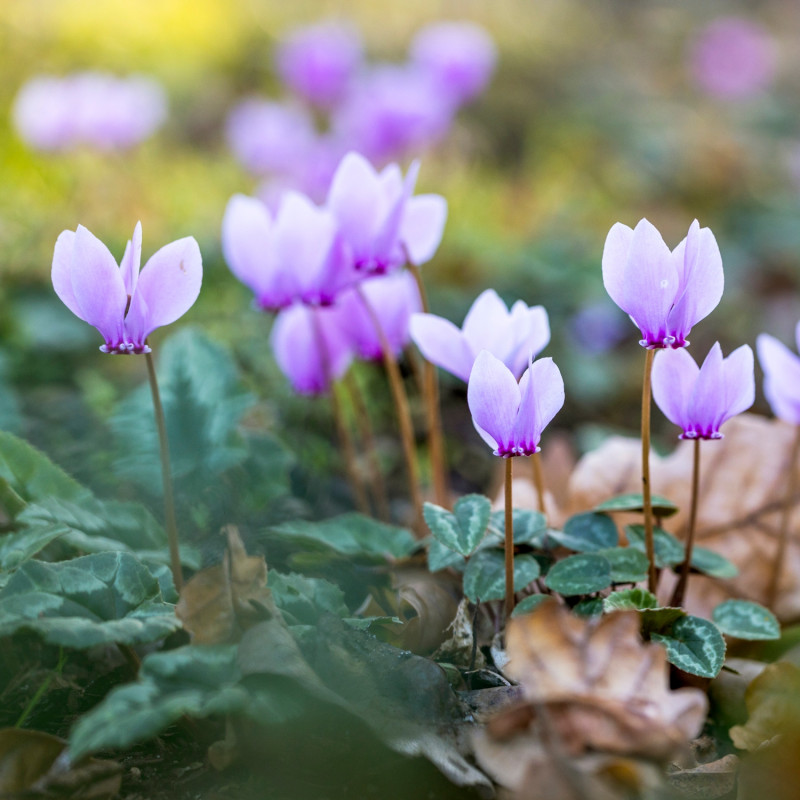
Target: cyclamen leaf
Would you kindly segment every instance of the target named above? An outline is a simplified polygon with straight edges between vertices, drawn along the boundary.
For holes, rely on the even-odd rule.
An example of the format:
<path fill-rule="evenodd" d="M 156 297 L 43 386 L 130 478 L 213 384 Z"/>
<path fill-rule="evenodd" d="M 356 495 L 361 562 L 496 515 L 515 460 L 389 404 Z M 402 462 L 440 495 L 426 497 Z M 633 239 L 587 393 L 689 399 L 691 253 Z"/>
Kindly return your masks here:
<path fill-rule="evenodd" d="M 491 504 L 488 498 L 475 494 L 461 497 L 456 503 L 452 513 L 441 507 L 431 503 L 425 503 L 424 510 L 425 521 L 435 537 L 448 548 L 464 556 L 471 555 L 484 537 L 490 520 L 491 512 Z"/>
<path fill-rule="evenodd" d="M 563 531 L 550 531 L 548 535 L 563 546 L 576 552 L 592 552 L 615 547 L 618 543 L 618 534 L 616 525 L 612 519 L 605 514 L 590 512 L 576 515 L 567 520 Z"/>
<path fill-rule="evenodd" d="M 759 604 L 754 602 L 733 599 L 722 603 L 716 607 L 712 613 L 712 620 L 723 633 L 743 640 L 770 640 L 780 638 L 781 632 L 779 622 L 773 613 Z"/>
<path fill-rule="evenodd" d="M 28 561 L 14 573 L 0 592 L 0 638 L 24 629 L 37 633 L 48 643 L 80 649 L 106 643 L 135 644 L 156 641 L 181 627 L 173 606 L 163 601 L 158 581 L 144 564 L 131 554 L 115 552 L 97 554 L 58 563 Z"/>
<path fill-rule="evenodd" d="M 684 546 L 670 533 L 659 527 L 655 527 L 653 531 L 655 558 L 656 565 L 659 569 L 671 567 L 683 562 L 685 555 Z M 625 530 L 630 546 L 645 552 L 646 547 L 644 525 L 627 525 Z"/>
<path fill-rule="evenodd" d="M 492 549 L 480 551 L 470 558 L 464 573 L 464 594 L 473 602 L 504 599 L 505 593 L 505 575 L 504 552 Z M 514 558 L 514 591 L 521 591 L 540 575 L 539 563 L 531 555 L 521 555 Z"/>
<path fill-rule="evenodd" d="M 604 599 L 604 610 L 608 612 L 610 611 L 635 609 L 636 610 L 657 608 L 658 604 L 656 596 L 650 592 L 640 588 L 633 588 L 625 590 L 614 592 Z"/>
<path fill-rule="evenodd" d="M 527 544 L 537 547 L 543 546 L 545 538 L 548 533 L 545 515 L 540 512 L 527 509 L 514 509 L 512 515 L 514 544 Z M 502 544 L 505 532 L 505 513 L 502 509 L 491 513 L 490 532 L 498 537 L 498 544 Z M 486 545 L 486 539 L 482 544 Z"/>
<path fill-rule="evenodd" d="M 636 548 L 630 547 L 618 547 L 610 549 L 597 551 L 598 555 L 605 557 L 611 565 L 611 578 L 613 583 L 636 583 L 646 579 L 649 563 L 645 554 Z"/>
<path fill-rule="evenodd" d="M 694 547 L 692 553 L 691 566 L 699 571 L 716 578 L 726 579 L 735 577 L 740 573 L 736 565 L 721 555 L 709 549 L 700 547 Z"/>
<path fill-rule="evenodd" d="M 573 596 L 592 593 L 603 590 L 611 585 L 611 566 L 608 560 L 602 556 L 594 553 L 588 553 L 568 557 L 554 564 L 546 576 L 545 583 L 551 590 L 556 591 L 565 596 Z"/>
<path fill-rule="evenodd" d="M 718 674 L 724 662 L 726 647 L 724 639 L 717 626 L 707 620 L 692 616 L 685 616 L 676 620 L 666 634 L 653 633 L 651 638 L 666 648 L 668 661 L 685 672 L 703 677 L 712 678 Z"/>
<path fill-rule="evenodd" d="M 444 569 L 450 567 L 456 568 L 460 571 L 464 569 L 466 562 L 464 556 L 452 550 L 444 545 L 436 537 L 431 537 L 428 543 L 427 559 L 429 571 L 433 573 Z"/>
<path fill-rule="evenodd" d="M 323 579 L 309 577 L 295 573 L 284 574 L 269 570 L 267 583 L 275 603 L 285 615 L 289 624 L 306 624 L 313 625 L 322 613 L 332 613 L 340 617 L 347 617 L 349 612 L 344 599 L 344 594 L 338 586 Z"/>
<path fill-rule="evenodd" d="M 544 602 L 552 598 L 551 595 L 543 594 L 533 594 L 524 598 L 517 604 L 512 612 L 512 617 L 516 617 L 531 612 Z"/>
<path fill-rule="evenodd" d="M 627 493 L 607 500 L 594 507 L 595 512 L 643 512 L 643 497 L 641 493 Z M 661 517 L 666 517 L 677 513 L 678 507 L 671 501 L 659 495 L 652 495 L 651 502 L 654 514 Z"/>

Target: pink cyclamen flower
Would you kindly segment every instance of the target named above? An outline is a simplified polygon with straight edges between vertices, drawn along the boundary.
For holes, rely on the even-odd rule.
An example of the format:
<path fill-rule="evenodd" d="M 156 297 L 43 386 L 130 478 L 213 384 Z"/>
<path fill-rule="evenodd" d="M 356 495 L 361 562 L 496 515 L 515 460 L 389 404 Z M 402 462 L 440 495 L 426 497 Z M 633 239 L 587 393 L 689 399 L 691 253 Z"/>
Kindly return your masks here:
<path fill-rule="evenodd" d="M 311 308 L 297 303 L 283 310 L 277 316 L 271 333 L 271 345 L 278 365 L 297 393 L 307 395 L 325 394 L 330 388 L 333 381 L 337 380 L 345 374 L 352 360 L 352 351 L 340 327 L 337 309 L 330 307 Z"/>
<path fill-rule="evenodd" d="M 383 334 L 396 358 L 409 343 L 409 321 L 412 315 L 421 310 L 422 305 L 417 283 L 409 271 L 400 271 L 392 274 L 368 278 L 359 283 L 358 288 L 343 292 L 337 300 L 336 308 L 342 331 L 359 357 L 364 360 L 377 361 L 383 357 L 381 343 L 370 314 L 364 305 L 364 299 L 379 318 Z"/>
<path fill-rule="evenodd" d="M 602 259 L 603 280 L 607 292 L 618 306 L 629 315 L 642 333 L 641 345 L 647 348 L 680 348 L 688 345 L 687 337 L 693 325 L 708 315 L 718 304 L 722 296 L 724 281 L 721 257 L 716 241 L 709 228 L 700 228 L 696 219 L 690 227 L 687 237 L 671 252 L 654 226 L 643 218 L 633 230 L 621 223 L 615 223 L 607 236 Z"/>
<path fill-rule="evenodd" d="M 263 310 L 278 310 L 299 301 L 308 304 L 330 304 L 341 290 L 352 284 L 355 278 L 344 257 L 343 243 L 338 233 L 336 220 L 330 212 L 316 206 L 299 192 L 287 191 L 282 197 L 275 217 L 260 200 L 235 194 L 228 203 L 222 223 L 222 250 L 229 267 L 236 277 L 254 292 L 256 305 Z"/>
<path fill-rule="evenodd" d="M 328 196 L 326 206 L 337 222 L 350 261 L 355 269 L 364 274 L 382 274 L 409 262 L 419 265 L 432 258 L 441 240 L 447 215 L 447 203 L 441 196 L 432 194 L 412 196 L 419 168 L 418 162 L 414 162 L 404 178 L 398 166 L 393 163 L 378 173 L 364 157 L 352 151 L 344 157 L 334 175 Z"/>
<path fill-rule="evenodd" d="M 186 237 L 164 246 L 151 257 L 140 271 L 142 244 L 141 223 L 137 223 L 132 238 L 127 245 L 119 266 L 105 244 L 80 224 L 76 231 L 66 230 L 59 235 L 55 247 L 52 268 L 52 282 L 57 295 L 74 314 L 96 328 L 106 340 L 99 350 L 109 353 L 136 353 L 151 352 L 146 340 L 152 331 L 175 321 L 188 311 L 198 297 L 202 280 L 202 258 L 194 237 Z"/>
<path fill-rule="evenodd" d="M 351 26 L 329 22 L 297 29 L 279 44 L 276 57 L 276 65 L 281 78 L 288 87 L 311 102 L 326 108 L 334 105 L 344 96 L 351 81 L 362 60 L 362 43 L 358 34 Z"/>
<path fill-rule="evenodd" d="M 475 98 L 487 85 L 494 69 L 497 56 L 496 47 L 485 29 L 471 22 L 439 22 L 427 26 L 416 34 L 411 44 L 410 53 L 413 63 L 432 77 L 444 95 L 451 98 L 454 103 L 460 104 Z"/>
<path fill-rule="evenodd" d="M 550 331 L 547 313 L 542 306 L 529 307 L 520 299 L 509 309 L 494 290 L 490 289 L 480 294 L 468 312 L 461 330 L 448 320 L 433 314 L 413 314 L 410 325 L 410 336 L 426 359 L 464 381 L 468 382 L 477 354 L 485 349 L 502 361 L 517 380 L 527 367 L 530 359 L 539 354 L 550 341 Z"/>
<path fill-rule="evenodd" d="M 776 338 L 768 334 L 761 334 L 757 337 L 756 344 L 760 364 L 764 374 L 764 393 L 775 416 L 793 424 L 800 424 L 800 358 Z M 800 348 L 800 323 L 798 323 L 795 333 L 798 348 Z"/>
<path fill-rule="evenodd" d="M 725 99 L 741 99 L 750 97 L 768 87 L 774 77 L 776 64 L 774 42 L 766 29 L 754 21 L 739 17 L 723 17 L 713 21 L 700 32 L 691 49 L 691 68 L 695 82 L 707 93 Z"/>
<path fill-rule="evenodd" d="M 755 400 L 754 360 L 752 349 L 745 344 L 723 359 L 720 343 L 715 343 L 700 368 L 686 349 L 671 350 L 658 353 L 654 361 L 652 376 L 653 398 L 666 417 L 683 430 L 680 439 L 720 439 L 723 435 L 718 431 L 724 422 L 749 408 Z"/>
<path fill-rule="evenodd" d="M 538 451 L 542 431 L 564 404 L 564 384 L 559 370 L 550 357 L 531 363 L 519 382 L 505 365 L 488 351 L 481 351 L 476 359 L 469 378 L 468 389 L 468 403 L 475 428 L 487 444 L 493 448 L 494 454 L 501 457 L 528 456 Z"/>

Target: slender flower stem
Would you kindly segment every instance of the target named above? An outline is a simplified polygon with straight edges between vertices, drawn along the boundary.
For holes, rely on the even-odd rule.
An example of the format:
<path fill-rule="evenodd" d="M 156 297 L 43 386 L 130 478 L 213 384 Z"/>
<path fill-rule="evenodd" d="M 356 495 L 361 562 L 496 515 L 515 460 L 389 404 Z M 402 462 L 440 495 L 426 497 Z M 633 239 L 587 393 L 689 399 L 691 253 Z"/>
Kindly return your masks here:
<path fill-rule="evenodd" d="M 701 439 L 697 438 L 694 442 L 692 484 L 689 525 L 685 549 L 685 556 L 681 568 L 680 577 L 672 596 L 671 605 L 677 607 L 682 605 L 689 579 L 696 527 L 699 493 L 700 457 L 700 445 Z"/>
<path fill-rule="evenodd" d="M 165 512 L 165 523 L 169 547 L 171 570 L 176 589 L 180 593 L 183 587 L 183 579 L 179 548 L 179 540 L 176 519 L 168 440 L 165 420 L 152 354 L 148 351 L 145 356 L 159 440 Z"/>
<path fill-rule="evenodd" d="M 505 616 L 508 621 L 514 608 L 514 559 L 513 526 L 512 479 L 512 463 L 513 459 L 510 457 L 505 459 L 505 539 L 504 543 L 505 553 Z"/>
<path fill-rule="evenodd" d="M 798 484 L 798 458 L 800 454 L 800 425 L 797 425 L 790 455 L 789 473 L 780 524 L 777 549 L 767 593 L 767 605 L 773 608 L 777 599 L 780 579 L 788 543 L 789 526 Z"/>
<path fill-rule="evenodd" d="M 49 687 L 56 675 L 60 675 L 66 662 L 66 655 L 62 647 L 59 647 L 59 653 L 57 665 L 54 670 L 49 672 L 15 723 L 14 728 L 20 729 L 30 714 L 39 702 Z"/>
<path fill-rule="evenodd" d="M 648 579 L 648 587 L 650 592 L 655 593 L 657 586 L 657 578 L 655 562 L 653 524 L 653 515 L 651 495 L 650 468 L 650 429 L 651 407 L 651 379 L 653 362 L 655 351 L 647 348 L 643 382 L 641 425 L 642 453 L 642 476 L 644 521 L 646 553 L 649 562 Z"/>
<path fill-rule="evenodd" d="M 352 375 L 352 371 L 348 371 L 343 378 L 343 383 L 355 408 L 355 418 L 370 467 L 370 483 L 372 492 L 376 505 L 379 517 L 387 523 L 390 519 L 390 514 L 385 485 L 378 457 L 376 445 L 367 405 L 356 380 Z"/>
<path fill-rule="evenodd" d="M 338 394 L 338 387 L 336 383 L 331 383 L 330 390 L 330 401 L 338 438 L 342 448 L 347 475 L 352 488 L 357 508 L 363 514 L 369 514 L 369 504 L 364 484 L 361 479 L 358 471 L 355 447 L 346 422 Z"/>
<path fill-rule="evenodd" d="M 436 503 L 444 507 L 449 507 L 449 493 L 440 406 L 440 401 L 437 374 L 435 366 L 425 359 L 424 364 L 423 386 L 428 432 L 428 443 Z M 420 270 L 416 265 L 410 263 L 409 268 L 417 284 L 424 312 L 429 313 L 429 306 L 425 289 Z"/>
<path fill-rule="evenodd" d="M 422 536 L 424 525 L 418 468 L 416 457 L 413 426 L 408 399 L 403 383 L 398 363 L 394 356 L 379 319 L 362 289 L 358 286 L 357 290 L 363 304 L 375 327 L 381 347 L 385 367 L 393 396 L 407 469 L 410 495 L 414 509 L 415 527 L 418 535 Z"/>
<path fill-rule="evenodd" d="M 533 480 L 537 495 L 538 509 L 541 513 L 545 514 L 545 495 L 541 457 L 538 451 L 532 455 L 531 459 L 533 474 Z"/>

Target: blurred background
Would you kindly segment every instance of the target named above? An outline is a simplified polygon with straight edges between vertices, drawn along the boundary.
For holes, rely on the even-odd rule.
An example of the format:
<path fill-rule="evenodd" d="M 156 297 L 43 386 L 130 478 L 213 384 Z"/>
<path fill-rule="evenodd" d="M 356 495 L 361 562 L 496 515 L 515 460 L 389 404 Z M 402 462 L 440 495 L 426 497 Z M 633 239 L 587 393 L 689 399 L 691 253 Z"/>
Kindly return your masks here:
<path fill-rule="evenodd" d="M 350 146 L 368 153 L 377 164 L 421 158 L 419 191 L 442 193 L 451 208 L 442 246 L 424 271 L 433 311 L 459 323 L 478 292 L 493 286 L 506 300 L 546 306 L 553 336 L 548 349 L 566 377 L 567 404 L 555 422 L 579 453 L 614 431 L 636 434 L 642 359 L 636 330 L 603 290 L 599 260 L 611 224 L 649 218 L 674 248 L 695 218 L 713 230 L 722 251 L 727 289 L 719 308 L 692 333 L 693 354 L 700 358 L 717 339 L 726 353 L 766 330 L 790 344 L 800 312 L 800 5 L 791 1 L 618 0 L 407 0 L 403 3 L 331 2 L 256 0 L 101 0 L 5 0 L 0 6 L 0 148 L 3 182 L 0 198 L 0 426 L 27 437 L 98 491 L 116 492 L 133 424 L 125 398 L 145 377 L 143 360 L 101 357 L 97 333 L 72 316 L 51 291 L 49 276 L 54 241 L 61 231 L 83 223 L 120 257 L 137 220 L 143 222 L 145 259 L 166 242 L 191 234 L 198 239 L 205 261 L 204 287 L 199 302 L 183 320 L 232 354 L 240 388 L 256 397 L 236 425 L 278 435 L 300 465 L 288 478 L 309 515 L 320 515 L 347 506 L 346 490 L 328 487 L 309 499 L 316 478 L 336 463 L 328 406 L 317 399 L 295 398 L 269 353 L 270 318 L 251 309 L 251 294 L 231 276 L 220 253 L 219 226 L 228 199 L 234 192 L 257 193 L 270 203 L 289 185 L 321 198 L 334 161 Z M 442 373 L 442 398 L 456 489 L 485 489 L 491 478 L 492 458 L 471 427 L 462 384 Z M 418 79 L 420 70 L 451 46 L 447 39 L 425 39 L 421 32 L 442 21 L 474 23 L 464 60 L 475 76 L 449 98 Z M 388 470 L 402 470 L 386 391 L 378 368 L 363 366 L 357 376 L 371 396 Z M 327 90 L 303 82 L 303 46 L 317 53 L 329 49 L 342 74 Z M 656 414 L 659 446 L 671 447 L 676 432 Z M 321 39 L 302 39 L 309 25 Z M 156 347 L 174 330 L 154 335 Z"/>

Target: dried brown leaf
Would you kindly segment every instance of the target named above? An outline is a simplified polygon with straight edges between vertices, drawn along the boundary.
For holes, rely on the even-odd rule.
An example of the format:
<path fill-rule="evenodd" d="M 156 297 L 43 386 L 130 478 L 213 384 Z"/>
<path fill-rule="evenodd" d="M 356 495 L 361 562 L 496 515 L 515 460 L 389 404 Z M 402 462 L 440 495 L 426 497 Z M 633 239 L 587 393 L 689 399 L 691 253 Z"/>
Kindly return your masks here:
<path fill-rule="evenodd" d="M 248 556 L 237 530 L 230 525 L 226 530 L 229 545 L 222 564 L 199 571 L 184 587 L 175 611 L 195 644 L 217 644 L 237 641 L 243 632 L 263 618 L 276 613 L 270 590 L 266 587 L 267 567 L 263 556 Z"/>
<path fill-rule="evenodd" d="M 89 758 L 72 765 L 66 752 L 67 742 L 57 737 L 37 731 L 8 728 L 0 731 L 0 797 L 10 800 L 14 798 L 74 797 L 83 800 L 109 800 L 118 794 L 121 784 L 121 766 L 113 761 Z"/>
<path fill-rule="evenodd" d="M 793 432 L 792 425 L 744 413 L 726 423 L 723 440 L 703 442 L 701 446 L 701 475 L 696 544 L 713 550 L 736 564 L 740 572 L 736 578 L 724 581 L 697 575 L 690 582 L 685 606 L 691 612 L 708 618 L 715 605 L 733 597 L 765 603 L 777 545 L 777 536 L 784 499 Z M 640 440 L 611 437 L 599 448 L 583 457 L 573 473 L 570 484 L 570 500 L 561 518 L 587 509 L 618 494 L 641 491 Z M 651 456 L 651 477 L 653 491 L 670 499 L 679 506 L 679 513 L 662 521 L 663 527 L 684 540 L 688 521 L 693 444 L 682 441 L 668 457 Z M 800 541 L 796 536 L 789 543 L 774 611 L 782 621 L 800 620 Z M 660 592 L 663 600 L 671 593 L 671 574 L 665 573 Z M 640 516 L 618 515 L 621 523 L 640 520 Z"/>

